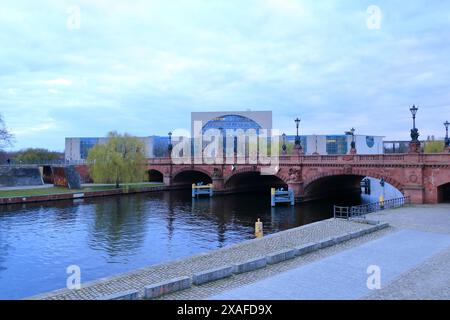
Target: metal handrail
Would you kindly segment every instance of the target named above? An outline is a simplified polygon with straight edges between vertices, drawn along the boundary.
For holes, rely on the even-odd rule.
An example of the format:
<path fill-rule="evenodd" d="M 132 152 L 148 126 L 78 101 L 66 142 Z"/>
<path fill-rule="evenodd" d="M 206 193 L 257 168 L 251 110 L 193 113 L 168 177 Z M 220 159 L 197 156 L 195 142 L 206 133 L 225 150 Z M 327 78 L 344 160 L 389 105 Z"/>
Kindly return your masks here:
<path fill-rule="evenodd" d="M 410 204 L 410 196 L 405 197 L 397 198 L 371 203 L 355 206 L 350 206 L 344 207 L 338 206 L 334 206 L 334 218 L 350 219 L 356 217 L 364 218 L 367 214 L 375 212 L 386 209 L 390 209 L 402 207 L 405 205 Z"/>

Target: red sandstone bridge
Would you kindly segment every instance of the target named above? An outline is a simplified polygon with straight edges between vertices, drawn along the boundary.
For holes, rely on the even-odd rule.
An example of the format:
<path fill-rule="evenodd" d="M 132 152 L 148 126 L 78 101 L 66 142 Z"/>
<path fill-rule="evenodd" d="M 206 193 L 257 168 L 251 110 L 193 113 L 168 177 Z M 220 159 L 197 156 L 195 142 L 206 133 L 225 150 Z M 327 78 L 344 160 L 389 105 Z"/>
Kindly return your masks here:
<path fill-rule="evenodd" d="M 325 155 L 281 156 L 272 174 L 261 174 L 262 170 L 270 165 L 252 164 L 249 159 L 235 158 L 232 164 L 201 164 L 200 159 L 191 159 L 190 164 L 174 164 L 171 158 L 158 158 L 148 159 L 149 177 L 151 181 L 163 181 L 166 185 L 176 187 L 185 187 L 197 182 L 213 183 L 215 192 L 233 192 L 264 187 L 288 187 L 293 189 L 297 199 L 307 200 L 354 191 L 360 188 L 360 181 L 365 177 L 384 178 L 386 182 L 395 187 L 406 196 L 409 196 L 412 202 L 417 204 L 442 202 L 450 199 L 450 154 L 431 154 L 412 153 L 408 154 L 382 155 Z"/>

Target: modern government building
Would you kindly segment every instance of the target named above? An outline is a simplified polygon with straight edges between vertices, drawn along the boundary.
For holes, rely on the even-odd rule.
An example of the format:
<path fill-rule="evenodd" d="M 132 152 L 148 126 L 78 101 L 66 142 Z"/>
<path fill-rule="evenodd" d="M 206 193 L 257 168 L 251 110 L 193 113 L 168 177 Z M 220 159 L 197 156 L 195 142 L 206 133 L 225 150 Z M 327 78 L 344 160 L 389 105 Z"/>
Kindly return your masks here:
<path fill-rule="evenodd" d="M 254 129 L 257 133 L 264 128 L 270 133 L 272 130 L 272 111 L 238 111 L 227 112 L 191 112 L 191 134 L 193 137 L 195 133 L 203 134 L 209 129 L 216 129 L 221 131 L 242 129 L 243 130 Z M 382 136 L 358 135 L 347 132 L 342 134 L 318 135 L 300 135 L 300 139 L 304 154 L 318 154 L 325 155 L 348 154 L 350 151 L 352 141 L 355 140 L 356 148 L 358 154 L 381 154 L 384 152 Z M 108 142 L 106 137 L 77 137 L 77 138 L 65 138 L 65 159 L 69 161 L 76 161 L 86 159 L 89 151 L 95 144 Z M 168 155 L 169 136 L 148 136 L 146 137 L 140 137 L 146 148 L 146 155 L 148 158 L 159 157 L 163 157 Z M 295 135 L 287 135 L 285 139 L 287 144 L 293 144 L 295 140 Z M 280 137 L 280 144 L 283 142 Z"/>

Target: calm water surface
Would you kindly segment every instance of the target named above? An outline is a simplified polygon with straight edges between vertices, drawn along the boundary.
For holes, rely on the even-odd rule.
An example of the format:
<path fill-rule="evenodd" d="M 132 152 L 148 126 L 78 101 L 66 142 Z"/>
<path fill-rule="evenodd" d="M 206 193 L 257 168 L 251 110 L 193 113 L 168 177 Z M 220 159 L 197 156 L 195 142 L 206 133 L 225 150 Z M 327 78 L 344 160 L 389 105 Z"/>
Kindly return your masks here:
<path fill-rule="evenodd" d="M 221 247 L 254 238 L 254 223 L 258 217 L 264 222 L 264 234 L 272 233 L 332 217 L 332 204 L 359 204 L 360 198 L 323 201 L 271 208 L 269 193 L 231 195 L 211 198 L 191 199 L 190 191 L 167 192 L 67 201 L 60 201 L 36 204 L 0 206 L 0 299 L 18 299 L 44 292 L 65 287 L 67 278 L 66 269 L 69 265 L 78 265 L 81 269 L 81 281 L 85 282 L 107 276 Z"/>

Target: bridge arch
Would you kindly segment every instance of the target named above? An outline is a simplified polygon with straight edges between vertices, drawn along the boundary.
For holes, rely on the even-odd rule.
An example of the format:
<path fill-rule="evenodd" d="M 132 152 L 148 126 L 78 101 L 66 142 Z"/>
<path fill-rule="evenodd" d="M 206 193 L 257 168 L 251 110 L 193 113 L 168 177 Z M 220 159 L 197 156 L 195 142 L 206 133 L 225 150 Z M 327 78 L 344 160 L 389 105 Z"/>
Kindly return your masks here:
<path fill-rule="evenodd" d="M 270 189 L 271 187 L 280 188 L 288 188 L 286 177 L 279 175 L 271 175 L 261 174 L 260 168 L 244 168 L 235 171 L 228 175 L 224 180 L 224 189 L 229 190 L 261 190 Z"/>
<path fill-rule="evenodd" d="M 164 180 L 164 176 L 162 172 L 158 170 L 154 169 L 151 169 L 147 171 L 148 179 L 149 182 L 163 182 Z"/>
<path fill-rule="evenodd" d="M 352 193 L 356 194 L 356 193 L 361 191 L 360 183 L 365 177 L 379 179 L 384 178 L 385 182 L 390 185 L 399 192 L 404 195 L 403 185 L 395 179 L 379 173 L 367 171 L 358 171 L 356 172 L 347 172 L 323 173 L 304 180 L 303 189 L 305 198 L 310 199 L 320 198 L 340 195 Z"/>
<path fill-rule="evenodd" d="M 450 182 L 446 182 L 448 183 L 444 183 L 438 186 L 437 187 L 438 203 L 444 203 L 450 202 Z"/>
<path fill-rule="evenodd" d="M 192 185 L 193 183 L 197 183 L 202 182 L 206 184 L 212 183 L 212 179 L 209 172 L 200 168 L 184 168 L 173 173 L 172 178 L 172 185 L 177 186 L 186 185 Z"/>

